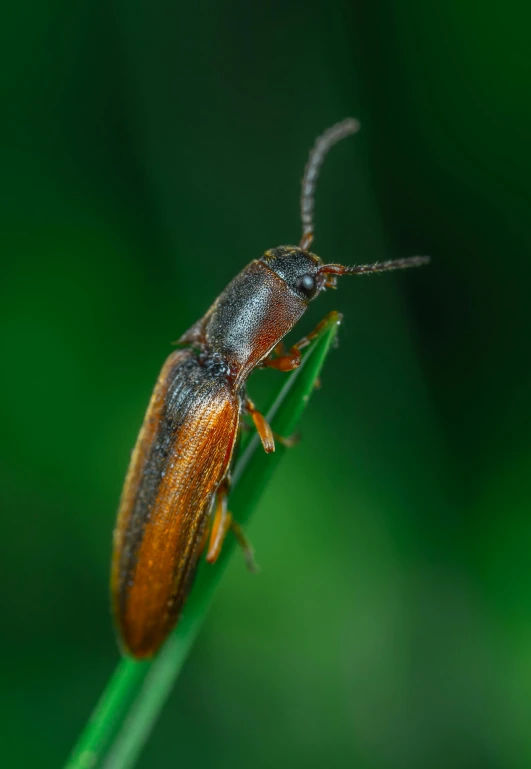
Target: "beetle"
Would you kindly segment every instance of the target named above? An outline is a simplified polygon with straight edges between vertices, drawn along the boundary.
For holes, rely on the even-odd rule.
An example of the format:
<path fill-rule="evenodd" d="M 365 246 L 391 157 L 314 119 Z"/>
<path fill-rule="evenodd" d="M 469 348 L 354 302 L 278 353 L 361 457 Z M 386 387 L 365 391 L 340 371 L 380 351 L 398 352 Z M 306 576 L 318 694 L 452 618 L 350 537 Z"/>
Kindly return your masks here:
<path fill-rule="evenodd" d="M 367 274 L 417 266 L 429 261 L 424 256 L 351 267 L 326 262 L 310 251 L 314 233 L 313 214 L 315 186 L 324 157 L 335 143 L 358 130 L 359 121 L 349 118 L 324 131 L 311 150 L 302 181 L 301 212 L 303 231 L 299 246 L 283 246 L 266 251 L 263 256 L 250 262 L 229 284 L 204 315 L 177 342 L 183 347 L 173 352 L 163 365 L 132 455 L 121 498 L 114 535 L 111 588 L 114 618 L 123 651 L 140 660 L 156 653 L 176 623 L 190 589 L 199 558 L 206 547 L 206 560 L 215 563 L 228 530 L 233 529 L 252 567 L 252 549 L 227 509 L 231 467 L 244 412 L 251 416 L 266 452 L 274 452 L 275 438 L 268 423 L 246 394 L 246 379 L 256 367 L 270 367 L 285 372 L 295 369 L 301 361 L 301 350 L 310 343 L 317 329 L 286 351 L 281 344 L 283 337 L 296 325 L 312 300 L 327 288 L 335 287 L 338 276 Z"/>

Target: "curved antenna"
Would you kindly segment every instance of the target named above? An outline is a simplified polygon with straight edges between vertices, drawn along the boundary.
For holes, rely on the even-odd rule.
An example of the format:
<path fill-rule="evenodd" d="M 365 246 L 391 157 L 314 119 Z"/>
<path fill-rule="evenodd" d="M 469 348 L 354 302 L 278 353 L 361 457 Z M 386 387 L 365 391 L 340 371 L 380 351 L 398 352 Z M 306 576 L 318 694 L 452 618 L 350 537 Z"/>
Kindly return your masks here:
<path fill-rule="evenodd" d="M 326 155 L 332 146 L 347 136 L 357 132 L 360 127 L 359 121 L 353 118 L 348 118 L 327 129 L 316 141 L 310 153 L 302 181 L 301 199 L 300 201 L 303 232 L 299 247 L 305 250 L 309 248 L 313 240 L 314 227 L 313 220 L 314 198 L 316 184 L 321 166 Z"/>

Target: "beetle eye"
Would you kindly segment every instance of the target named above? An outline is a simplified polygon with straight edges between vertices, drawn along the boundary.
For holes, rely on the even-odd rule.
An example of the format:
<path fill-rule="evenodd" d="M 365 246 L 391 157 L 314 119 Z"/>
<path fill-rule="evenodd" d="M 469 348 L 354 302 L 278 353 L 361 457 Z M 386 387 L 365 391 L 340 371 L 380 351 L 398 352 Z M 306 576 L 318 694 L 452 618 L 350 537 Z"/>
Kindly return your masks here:
<path fill-rule="evenodd" d="M 298 288 L 301 292 L 305 296 L 309 299 L 313 298 L 316 292 L 317 286 L 314 276 L 310 274 L 305 274 L 298 280 Z"/>

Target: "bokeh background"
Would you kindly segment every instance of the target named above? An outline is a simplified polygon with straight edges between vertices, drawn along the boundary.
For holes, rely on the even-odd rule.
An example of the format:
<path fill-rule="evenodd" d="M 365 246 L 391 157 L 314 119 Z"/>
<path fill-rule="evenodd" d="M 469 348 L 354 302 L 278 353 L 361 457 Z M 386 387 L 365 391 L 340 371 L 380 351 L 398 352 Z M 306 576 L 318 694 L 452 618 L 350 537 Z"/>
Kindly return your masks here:
<path fill-rule="evenodd" d="M 329 261 L 362 262 L 427 252 L 434 260 L 428 269 L 368 279 L 348 279 L 313 305 L 297 333 L 305 332 L 332 307 L 345 313 L 340 338 L 302 425 L 304 442 L 286 456 L 248 528 L 263 572 L 253 579 L 236 552 L 198 642 L 140 761 L 139 767 L 302 767 L 514 769 L 531 766 L 531 498 L 530 367 L 531 133 L 529 21 L 514 2 L 285 2 L 106 2 L 79 0 L 22 1 L 3 10 L 0 31 L 1 84 L 0 335 L 2 349 L 0 483 L 1 513 L 2 767 L 60 767 L 118 659 L 108 610 L 108 568 L 115 511 L 128 459 L 155 377 L 175 338 L 197 318 L 238 270 L 268 247 L 299 240 L 298 185 L 309 147 L 325 127 L 349 114 L 361 118 L 362 132 L 332 150 L 318 188 L 316 251 Z M 283 375 L 266 371 L 250 380 L 250 394 L 260 405 Z"/>

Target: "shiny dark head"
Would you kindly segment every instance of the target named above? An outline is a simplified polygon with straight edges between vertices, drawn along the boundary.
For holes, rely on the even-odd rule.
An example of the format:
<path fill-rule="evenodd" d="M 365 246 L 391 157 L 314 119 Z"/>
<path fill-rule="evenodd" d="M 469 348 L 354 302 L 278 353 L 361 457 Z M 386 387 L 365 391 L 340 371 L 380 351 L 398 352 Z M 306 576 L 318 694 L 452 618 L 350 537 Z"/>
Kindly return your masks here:
<path fill-rule="evenodd" d="M 268 250 L 259 261 L 265 264 L 286 283 L 293 292 L 307 303 L 316 296 L 325 286 L 325 277 L 318 273 L 323 264 L 320 258 L 308 251 L 296 246 L 280 246 L 280 247 Z"/>
<path fill-rule="evenodd" d="M 346 266 L 334 263 L 326 264 L 316 255 L 300 247 L 290 246 L 281 246 L 267 251 L 259 261 L 265 264 L 276 274 L 285 281 L 288 286 L 296 295 L 307 303 L 316 297 L 323 290 L 327 288 L 336 288 L 337 276 L 348 275 L 361 275 L 384 272 L 400 269 L 421 266 L 429 262 L 429 257 L 413 257 L 362 265 Z"/>

